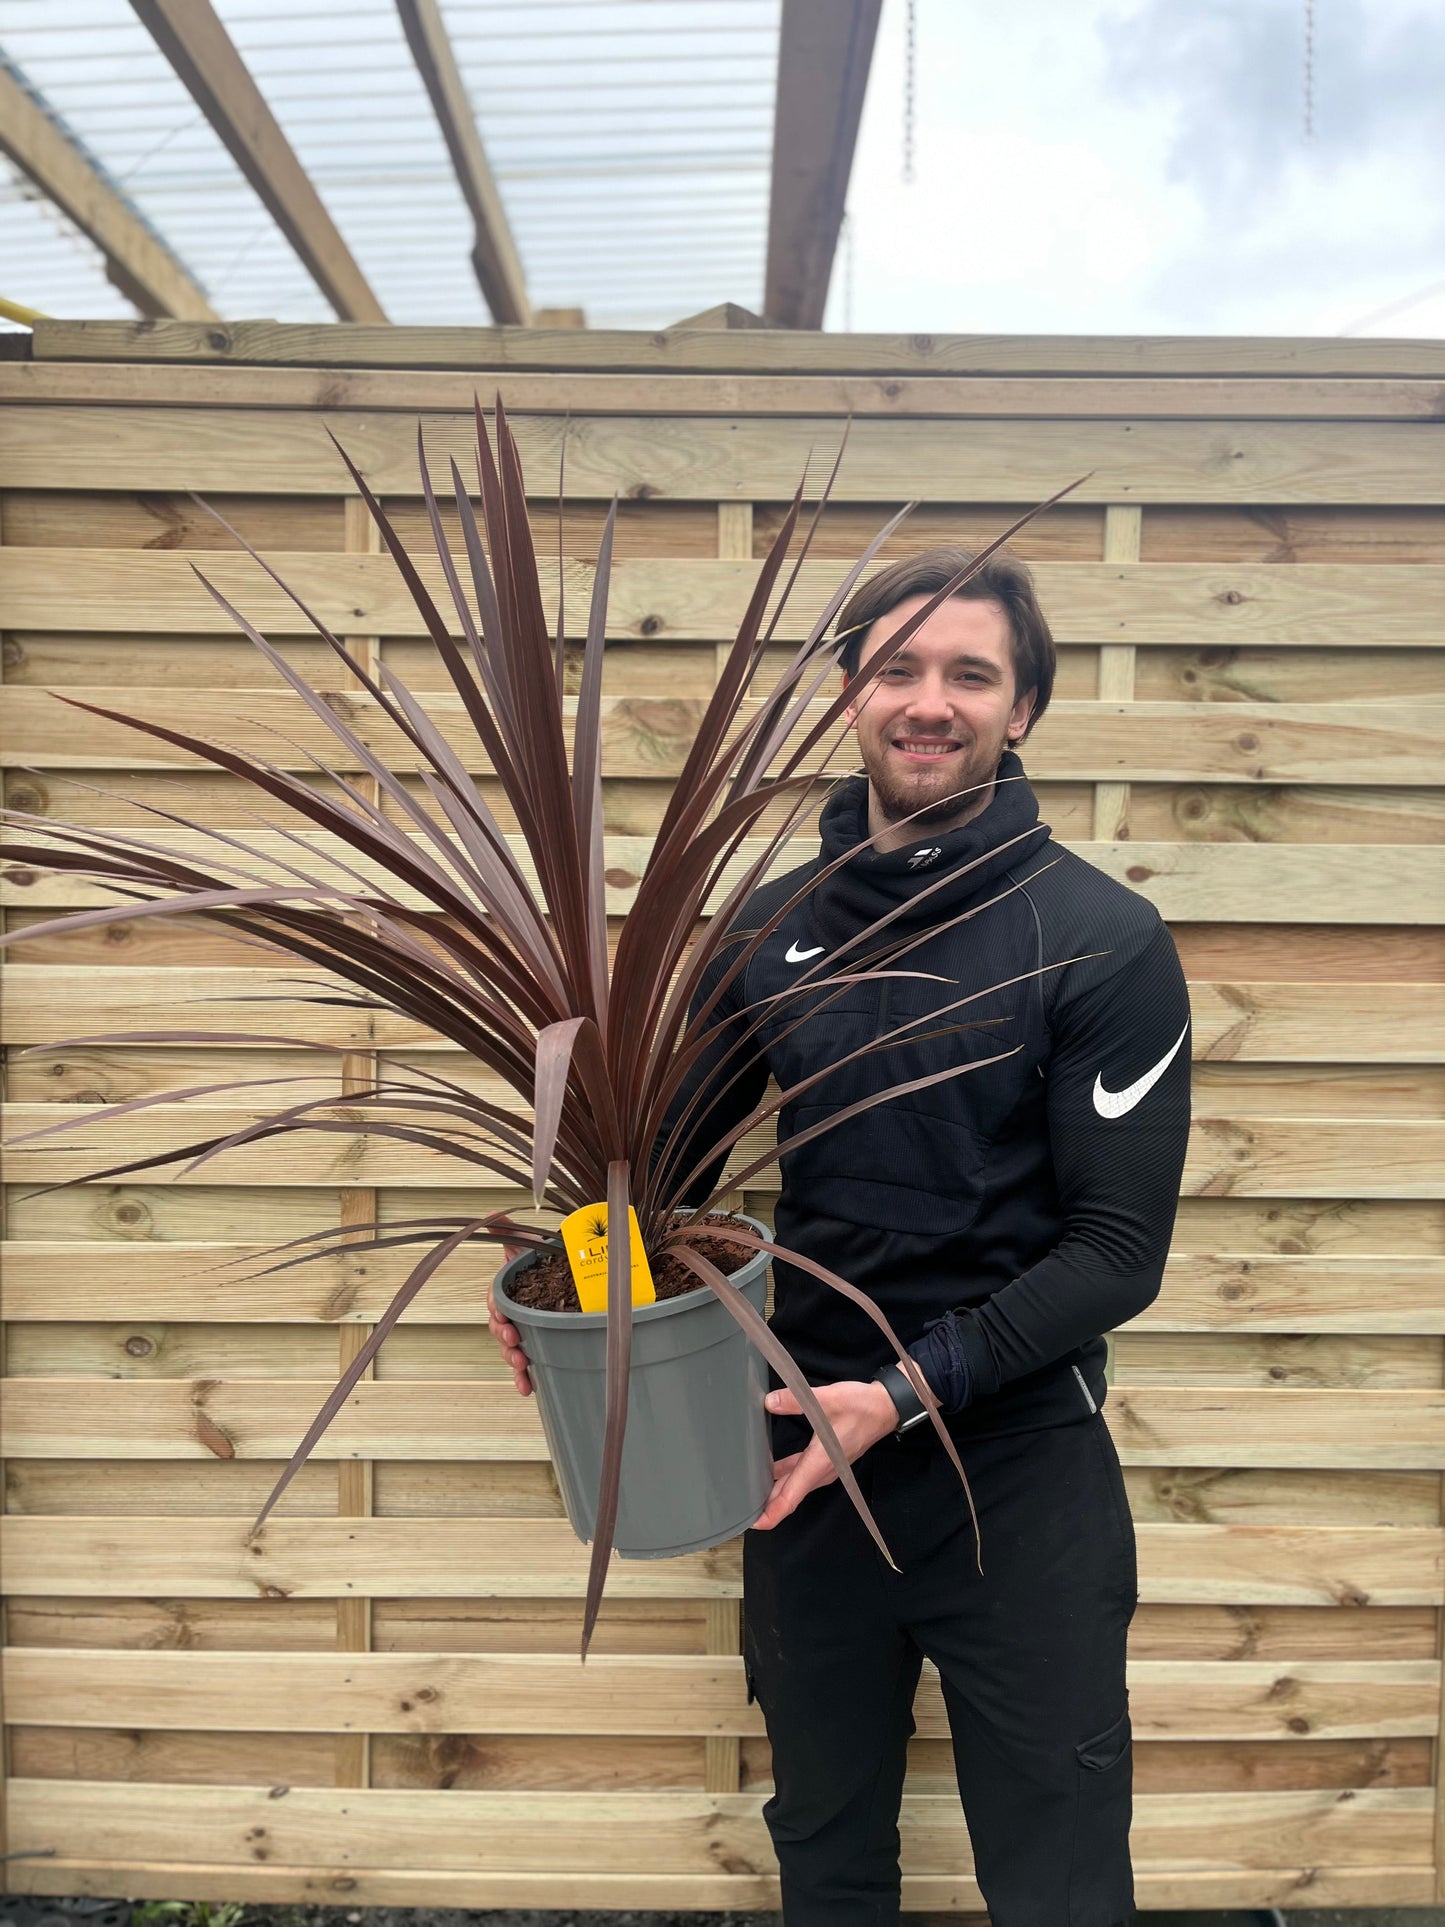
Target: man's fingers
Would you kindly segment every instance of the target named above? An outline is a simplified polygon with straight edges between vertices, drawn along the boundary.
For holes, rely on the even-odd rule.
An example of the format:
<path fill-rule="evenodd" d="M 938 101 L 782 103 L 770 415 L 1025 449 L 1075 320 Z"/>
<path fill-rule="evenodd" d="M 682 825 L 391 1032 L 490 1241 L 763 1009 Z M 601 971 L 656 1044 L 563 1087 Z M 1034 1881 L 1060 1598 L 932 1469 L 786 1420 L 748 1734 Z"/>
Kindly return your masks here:
<path fill-rule="evenodd" d="M 775 1480 L 774 1488 L 762 1513 L 752 1529 L 769 1530 L 791 1514 L 811 1491 L 834 1480 L 837 1475 L 826 1453 L 817 1445 L 810 1445 L 804 1452 L 776 1465 L 775 1472 L 781 1470 L 783 1462 L 790 1466 L 784 1477 Z"/>

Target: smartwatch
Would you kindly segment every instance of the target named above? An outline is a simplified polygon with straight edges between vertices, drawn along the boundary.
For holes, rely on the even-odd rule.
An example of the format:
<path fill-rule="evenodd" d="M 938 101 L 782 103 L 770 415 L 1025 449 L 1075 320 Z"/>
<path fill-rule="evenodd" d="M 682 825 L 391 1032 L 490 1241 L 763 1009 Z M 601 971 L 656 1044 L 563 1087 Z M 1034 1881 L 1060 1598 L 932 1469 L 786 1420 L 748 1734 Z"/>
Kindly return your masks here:
<path fill-rule="evenodd" d="M 909 1376 L 898 1362 L 892 1361 L 877 1370 L 872 1377 L 886 1388 L 897 1410 L 899 1421 L 893 1436 L 900 1436 L 928 1418 L 928 1411 Z"/>

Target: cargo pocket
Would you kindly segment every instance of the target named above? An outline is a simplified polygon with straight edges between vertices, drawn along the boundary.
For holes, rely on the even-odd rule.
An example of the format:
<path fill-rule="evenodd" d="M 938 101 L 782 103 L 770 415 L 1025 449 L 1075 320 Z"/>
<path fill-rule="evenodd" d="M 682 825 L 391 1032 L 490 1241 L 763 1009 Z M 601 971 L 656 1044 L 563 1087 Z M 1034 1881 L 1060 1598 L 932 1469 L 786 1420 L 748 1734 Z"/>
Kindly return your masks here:
<path fill-rule="evenodd" d="M 1127 1711 L 1096 1736 L 1076 1746 L 1078 1789 L 1077 1825 L 1069 1891 L 1071 1927 L 1110 1927 L 1129 1916 L 1134 1902 L 1128 1840 L 1132 1811 L 1132 1754 L 1130 1717 Z"/>
<path fill-rule="evenodd" d="M 1106 1773 L 1119 1764 L 1130 1753 L 1132 1735 L 1129 1715 L 1126 1711 L 1114 1723 L 1095 1738 L 1080 1744 L 1076 1749 L 1076 1755 L 1082 1768 L 1091 1773 Z"/>

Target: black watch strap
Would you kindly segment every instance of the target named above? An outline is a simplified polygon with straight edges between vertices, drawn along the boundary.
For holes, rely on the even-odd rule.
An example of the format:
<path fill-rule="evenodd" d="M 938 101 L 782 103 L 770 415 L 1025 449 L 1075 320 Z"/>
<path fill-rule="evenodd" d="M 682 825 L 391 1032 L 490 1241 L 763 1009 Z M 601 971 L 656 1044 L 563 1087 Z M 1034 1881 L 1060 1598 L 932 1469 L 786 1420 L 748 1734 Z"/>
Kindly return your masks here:
<path fill-rule="evenodd" d="M 897 1410 L 899 1421 L 894 1434 L 899 1436 L 927 1419 L 928 1411 L 909 1376 L 898 1362 L 893 1361 L 878 1369 L 874 1375 L 875 1380 L 885 1386 Z"/>

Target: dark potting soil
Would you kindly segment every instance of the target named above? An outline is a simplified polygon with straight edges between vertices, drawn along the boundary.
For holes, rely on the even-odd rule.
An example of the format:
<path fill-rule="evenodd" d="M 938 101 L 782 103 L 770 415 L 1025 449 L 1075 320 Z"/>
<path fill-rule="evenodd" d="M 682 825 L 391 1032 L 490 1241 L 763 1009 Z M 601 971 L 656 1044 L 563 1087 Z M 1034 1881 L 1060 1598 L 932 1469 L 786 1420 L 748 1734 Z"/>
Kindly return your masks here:
<path fill-rule="evenodd" d="M 509 1283 L 507 1292 L 514 1301 L 532 1309 L 563 1312 L 582 1311 L 566 1253 L 560 1249 L 548 1250 Z M 664 1301 L 707 1288 L 673 1253 L 665 1252 L 650 1261 L 657 1300 Z M 719 1235 L 700 1238 L 692 1248 L 726 1275 L 740 1269 L 756 1254 L 751 1248 Z M 700 1221 L 705 1225 L 725 1226 L 730 1222 L 725 1214 L 712 1214 Z"/>

